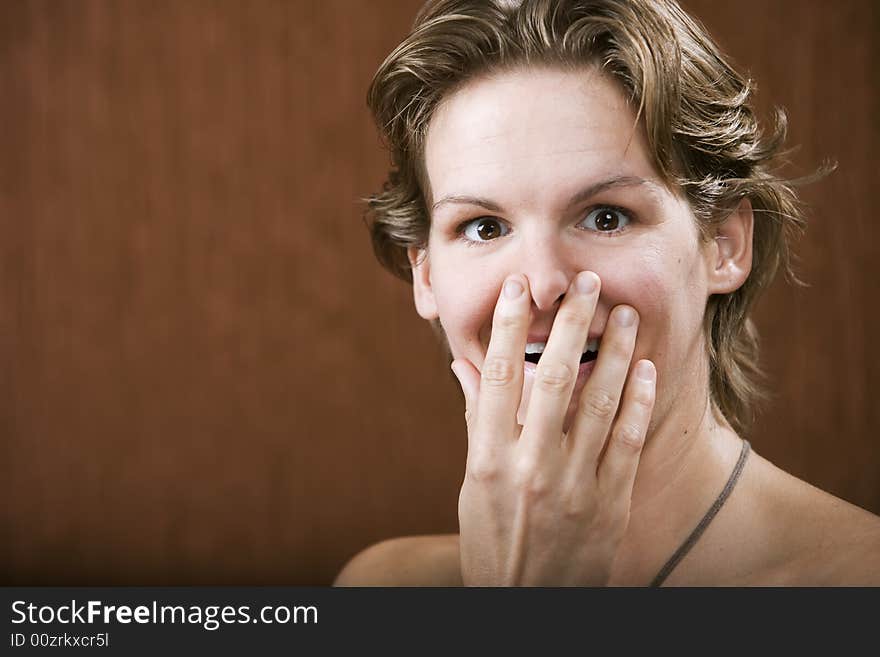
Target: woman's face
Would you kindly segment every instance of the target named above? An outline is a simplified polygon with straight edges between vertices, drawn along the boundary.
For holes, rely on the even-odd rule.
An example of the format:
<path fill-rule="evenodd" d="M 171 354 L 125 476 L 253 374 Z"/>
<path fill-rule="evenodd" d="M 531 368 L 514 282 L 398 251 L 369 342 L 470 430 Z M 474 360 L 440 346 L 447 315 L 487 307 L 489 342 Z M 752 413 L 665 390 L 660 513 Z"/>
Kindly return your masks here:
<path fill-rule="evenodd" d="M 472 81 L 445 100 L 435 111 L 426 136 L 425 164 L 430 186 L 431 225 L 426 257 L 413 273 L 418 313 L 427 319 L 439 318 L 454 358 L 467 358 L 481 371 L 491 334 L 493 312 L 504 279 L 515 272 L 527 276 L 533 300 L 528 342 L 546 342 L 563 295 L 575 274 L 586 269 L 598 273 L 603 286 L 589 336 L 602 337 L 611 309 L 622 303 L 634 307 L 641 320 L 633 363 L 640 358 L 652 359 L 658 369 L 658 393 L 653 422 L 662 421 L 687 383 L 703 381 L 706 359 L 701 325 L 709 291 L 707 252 L 701 248 L 696 224 L 687 202 L 665 187 L 652 166 L 641 129 L 635 129 L 635 115 L 616 85 L 594 68 L 575 72 L 551 69 L 525 69 Z M 520 421 L 531 389 L 534 368 L 526 366 Z M 565 423 L 567 431 L 585 378 L 579 377 Z"/>

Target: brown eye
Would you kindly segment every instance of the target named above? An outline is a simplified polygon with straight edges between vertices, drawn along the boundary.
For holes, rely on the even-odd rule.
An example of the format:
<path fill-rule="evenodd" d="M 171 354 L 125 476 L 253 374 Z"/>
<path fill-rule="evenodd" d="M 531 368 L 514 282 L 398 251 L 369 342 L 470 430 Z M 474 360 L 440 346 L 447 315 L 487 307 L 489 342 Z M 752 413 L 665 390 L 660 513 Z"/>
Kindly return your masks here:
<path fill-rule="evenodd" d="M 462 232 L 465 238 L 473 242 L 483 242 L 490 241 L 507 234 L 507 228 L 498 220 L 491 217 L 482 217 L 466 223 Z"/>
<path fill-rule="evenodd" d="M 591 211 L 583 222 L 589 230 L 612 233 L 621 229 L 630 223 L 630 219 L 624 211 L 611 207 L 601 207 Z"/>
<path fill-rule="evenodd" d="M 604 211 L 597 216 L 596 223 L 598 229 L 604 231 L 617 229 L 619 223 L 618 218 L 612 211 Z"/>
<path fill-rule="evenodd" d="M 497 221 L 489 219 L 490 220 L 481 220 L 477 226 L 477 232 L 480 237 L 485 240 L 490 240 L 500 235 L 501 231 Z"/>

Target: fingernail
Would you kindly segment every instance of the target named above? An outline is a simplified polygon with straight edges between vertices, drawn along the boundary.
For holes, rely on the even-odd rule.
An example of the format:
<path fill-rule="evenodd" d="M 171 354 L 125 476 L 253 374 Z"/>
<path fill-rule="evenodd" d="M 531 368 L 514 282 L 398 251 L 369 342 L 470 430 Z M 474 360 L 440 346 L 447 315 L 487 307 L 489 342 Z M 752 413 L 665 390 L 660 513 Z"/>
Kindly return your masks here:
<path fill-rule="evenodd" d="M 641 379 L 649 382 L 654 380 L 656 373 L 653 363 L 648 360 L 642 360 L 637 364 L 636 371 L 636 375 Z"/>
<path fill-rule="evenodd" d="M 615 313 L 615 319 L 618 325 L 625 327 L 631 326 L 635 320 L 635 312 L 632 308 L 624 306 L 617 309 Z"/>
<path fill-rule="evenodd" d="M 504 296 L 508 299 L 516 299 L 524 292 L 524 288 L 521 282 L 516 279 L 511 279 L 506 281 L 503 288 Z"/>
<path fill-rule="evenodd" d="M 597 276 L 590 272 L 582 272 L 577 276 L 576 283 L 576 288 L 580 293 L 587 294 L 594 292 L 597 286 Z"/>

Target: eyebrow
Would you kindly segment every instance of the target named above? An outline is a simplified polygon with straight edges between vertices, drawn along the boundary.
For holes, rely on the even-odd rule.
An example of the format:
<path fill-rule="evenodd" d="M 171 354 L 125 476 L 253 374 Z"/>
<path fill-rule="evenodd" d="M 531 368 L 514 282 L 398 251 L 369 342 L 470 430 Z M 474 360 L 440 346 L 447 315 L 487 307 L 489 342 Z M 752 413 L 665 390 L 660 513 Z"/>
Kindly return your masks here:
<path fill-rule="evenodd" d="M 591 198 L 609 189 L 623 187 L 646 186 L 650 188 L 652 192 L 656 192 L 658 187 L 657 183 L 651 180 L 635 176 L 616 176 L 591 185 L 573 195 L 569 201 L 568 206 L 573 206 Z M 432 212 L 442 205 L 449 204 L 463 204 L 479 206 L 493 212 L 503 212 L 502 207 L 497 203 L 489 199 L 465 195 L 451 195 L 442 198 L 432 205 Z"/>

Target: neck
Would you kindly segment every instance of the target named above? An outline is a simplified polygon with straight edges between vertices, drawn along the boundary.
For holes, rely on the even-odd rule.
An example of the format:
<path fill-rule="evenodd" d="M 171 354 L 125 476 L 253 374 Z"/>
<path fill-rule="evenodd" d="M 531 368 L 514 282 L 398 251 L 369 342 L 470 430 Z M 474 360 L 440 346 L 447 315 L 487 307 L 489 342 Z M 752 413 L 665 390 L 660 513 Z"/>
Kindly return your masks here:
<path fill-rule="evenodd" d="M 690 533 L 712 504 L 726 482 L 739 455 L 742 443 L 738 436 L 711 402 L 708 393 L 708 366 L 703 370 L 706 375 L 693 377 L 694 385 L 682 387 L 669 403 L 671 410 L 657 424 L 650 427 L 641 458 L 633 491 L 629 525 L 614 570 L 623 581 L 639 584 L 648 582 Z"/>

